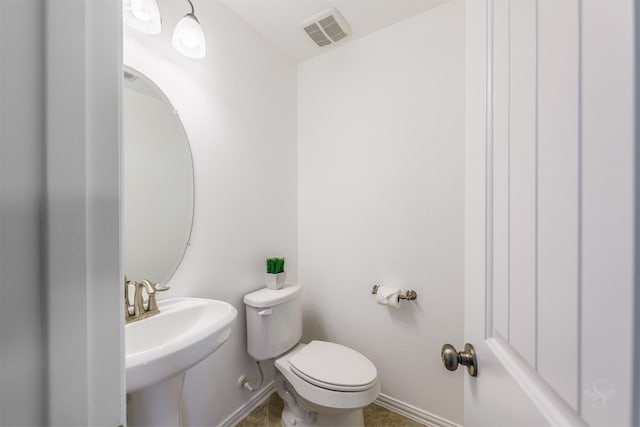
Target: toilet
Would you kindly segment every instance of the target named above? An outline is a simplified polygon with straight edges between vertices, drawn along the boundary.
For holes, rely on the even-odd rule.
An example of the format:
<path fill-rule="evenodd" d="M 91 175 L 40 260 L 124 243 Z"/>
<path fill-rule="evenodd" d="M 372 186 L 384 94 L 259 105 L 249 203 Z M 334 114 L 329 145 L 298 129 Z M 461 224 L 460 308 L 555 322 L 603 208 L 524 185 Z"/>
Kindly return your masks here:
<path fill-rule="evenodd" d="M 373 402 L 381 391 L 375 366 L 365 356 L 346 346 L 324 341 L 312 341 L 307 344 L 299 343 L 302 333 L 301 285 L 288 285 L 278 290 L 264 288 L 246 295 L 244 301 L 246 308 L 248 353 L 258 361 L 273 360 L 275 368 L 275 389 L 284 402 L 282 417 L 282 426 L 347 426 L 352 427 L 364 425 L 362 408 Z"/>

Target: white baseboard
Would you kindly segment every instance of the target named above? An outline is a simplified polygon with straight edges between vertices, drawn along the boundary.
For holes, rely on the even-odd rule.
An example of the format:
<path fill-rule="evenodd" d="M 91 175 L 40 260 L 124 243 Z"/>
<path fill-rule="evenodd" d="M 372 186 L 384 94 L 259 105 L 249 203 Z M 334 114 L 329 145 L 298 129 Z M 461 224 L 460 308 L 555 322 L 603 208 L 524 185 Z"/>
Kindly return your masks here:
<path fill-rule="evenodd" d="M 380 394 L 374 403 L 393 412 L 397 413 L 410 419 L 430 427 L 462 427 L 453 422 L 396 399 L 386 395 Z M 256 408 L 269 398 L 271 394 L 276 390 L 273 382 L 271 382 L 250 399 L 248 402 L 239 408 L 219 424 L 219 427 L 234 427 L 251 413 Z"/>
<path fill-rule="evenodd" d="M 430 427 L 461 427 L 461 426 L 453 422 L 418 408 L 386 395 L 380 394 L 374 403 L 389 410 L 397 413 L 415 421 Z"/>
<path fill-rule="evenodd" d="M 219 424 L 219 427 L 233 427 L 249 415 L 252 411 L 269 398 L 271 394 L 275 391 L 275 387 L 273 381 L 272 381 L 258 392 L 245 404 L 239 408 Z"/>

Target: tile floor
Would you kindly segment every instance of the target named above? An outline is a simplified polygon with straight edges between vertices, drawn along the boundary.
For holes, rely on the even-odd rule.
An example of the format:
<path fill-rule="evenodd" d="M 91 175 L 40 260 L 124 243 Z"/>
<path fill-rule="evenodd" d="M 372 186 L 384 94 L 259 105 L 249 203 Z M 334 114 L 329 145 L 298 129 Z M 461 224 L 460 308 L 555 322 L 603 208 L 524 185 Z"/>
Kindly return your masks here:
<path fill-rule="evenodd" d="M 281 427 L 280 419 L 283 406 L 283 402 L 275 392 L 268 398 L 269 399 L 259 406 L 237 425 L 237 427 Z M 364 412 L 365 426 L 370 427 L 421 427 L 421 424 L 374 404 L 372 404 L 364 408 Z"/>

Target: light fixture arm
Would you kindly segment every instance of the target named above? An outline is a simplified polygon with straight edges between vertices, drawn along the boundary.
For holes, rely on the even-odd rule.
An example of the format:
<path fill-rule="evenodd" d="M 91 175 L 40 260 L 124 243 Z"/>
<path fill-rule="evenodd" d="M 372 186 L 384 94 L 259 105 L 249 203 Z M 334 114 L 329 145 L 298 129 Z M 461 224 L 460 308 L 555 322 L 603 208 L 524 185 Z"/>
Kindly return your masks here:
<path fill-rule="evenodd" d="M 194 6 L 191 0 L 187 0 L 191 8 L 191 12 L 185 15 L 186 16 L 191 16 L 194 20 L 200 24 L 198 19 L 195 14 L 194 7 Z"/>
<path fill-rule="evenodd" d="M 191 8 L 191 11 L 189 15 L 191 15 L 195 18 L 194 8 L 193 4 L 191 0 L 187 0 Z"/>

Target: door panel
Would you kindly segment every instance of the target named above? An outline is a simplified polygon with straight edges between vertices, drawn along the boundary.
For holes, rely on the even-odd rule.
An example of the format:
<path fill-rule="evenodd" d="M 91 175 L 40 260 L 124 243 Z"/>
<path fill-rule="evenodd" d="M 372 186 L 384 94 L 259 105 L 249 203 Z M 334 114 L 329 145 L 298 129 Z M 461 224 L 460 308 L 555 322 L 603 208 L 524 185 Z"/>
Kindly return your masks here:
<path fill-rule="evenodd" d="M 562 360 L 578 361 L 578 308 L 579 188 L 579 123 L 578 119 L 579 105 L 578 75 L 579 71 L 579 55 L 578 0 L 564 0 L 559 2 L 542 1 L 538 2 L 538 132 L 538 204 L 537 208 L 538 226 L 538 260 L 537 273 L 538 323 L 537 367 L 539 373 L 573 408 L 577 410 L 578 388 L 578 364 L 568 365 L 557 361 Z"/>
<path fill-rule="evenodd" d="M 465 374 L 465 425 L 630 425 L 633 398 L 631 369 L 632 353 L 634 196 L 633 71 L 633 3 L 629 0 L 606 2 L 599 0 L 492 0 L 467 2 L 467 114 L 465 286 L 465 335 L 477 350 L 479 373 L 474 379 Z"/>
<path fill-rule="evenodd" d="M 510 266 L 509 262 L 510 256 L 510 190 L 509 186 L 510 164 L 510 139 L 508 122 L 510 117 L 509 102 L 510 91 L 509 66 L 509 9 L 507 0 L 495 0 L 503 5 L 495 8 L 494 19 L 494 44 L 493 113 L 493 173 L 494 177 L 493 198 L 493 325 L 494 333 L 499 335 L 508 340 L 509 332 Z"/>
<path fill-rule="evenodd" d="M 509 122 L 503 124 L 494 122 L 494 126 L 505 126 L 509 129 L 510 147 L 509 206 L 510 258 L 509 342 L 531 366 L 535 366 L 536 325 L 535 320 L 536 297 L 535 293 L 536 271 L 536 179 L 537 175 L 536 118 L 536 29 L 535 11 L 536 2 L 532 0 L 523 0 L 514 2 L 496 2 L 493 11 L 507 7 L 510 31 L 508 36 L 510 44 L 508 65 L 510 70 Z"/>

